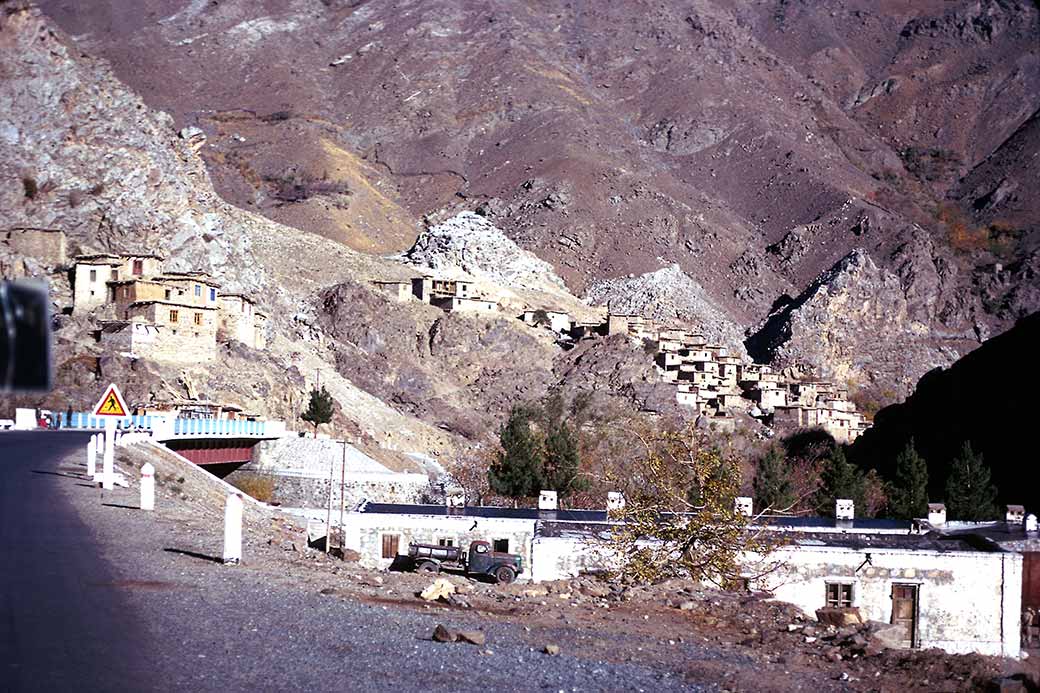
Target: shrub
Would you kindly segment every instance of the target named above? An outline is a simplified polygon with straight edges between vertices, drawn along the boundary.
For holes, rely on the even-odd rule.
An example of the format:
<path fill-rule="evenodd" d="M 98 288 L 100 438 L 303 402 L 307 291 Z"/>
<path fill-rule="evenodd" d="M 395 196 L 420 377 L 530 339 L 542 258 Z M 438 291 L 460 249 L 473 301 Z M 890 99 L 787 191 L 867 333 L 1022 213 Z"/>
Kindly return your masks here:
<path fill-rule="evenodd" d="M 243 492 L 257 500 L 263 502 L 271 502 L 274 497 L 275 483 L 273 477 L 249 473 L 242 473 L 229 480 L 234 486 Z"/>

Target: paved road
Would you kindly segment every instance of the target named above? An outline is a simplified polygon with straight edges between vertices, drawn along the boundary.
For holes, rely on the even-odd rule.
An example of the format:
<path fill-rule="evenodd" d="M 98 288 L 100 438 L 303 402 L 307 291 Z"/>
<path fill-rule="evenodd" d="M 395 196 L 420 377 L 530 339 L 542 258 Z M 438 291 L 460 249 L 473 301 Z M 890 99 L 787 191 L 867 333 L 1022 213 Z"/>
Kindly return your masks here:
<path fill-rule="evenodd" d="M 75 449 L 84 449 L 89 434 L 78 432 L 31 432 L 0 432 L 0 689 L 16 691 L 81 690 L 86 681 L 93 690 L 141 689 L 141 671 L 133 666 L 140 649 L 140 634 L 118 590 L 100 587 L 113 582 L 105 563 L 98 559 L 98 547 L 92 534 L 64 499 L 59 485 L 73 483 L 91 487 L 59 462 Z M 128 655 L 113 663 L 104 654 L 115 651 Z"/>
<path fill-rule="evenodd" d="M 219 527 L 211 535 L 186 537 L 175 518 L 137 511 L 136 491 L 118 489 L 104 494 L 84 480 L 79 459 L 63 461 L 75 448 L 85 449 L 86 436 L 70 432 L 0 433 L 0 691 L 327 691 L 407 691 L 572 690 L 678 691 L 715 689 L 689 685 L 673 673 L 638 665 L 538 654 L 519 625 L 486 620 L 475 614 L 438 615 L 323 596 L 314 585 L 302 586 L 292 574 L 270 574 L 246 565 L 228 569 L 204 556 L 219 552 Z M 430 641 L 430 633 L 441 619 L 451 627 L 479 627 L 487 633 L 490 651 L 467 645 L 443 645 Z M 716 655 L 688 645 L 679 656 L 715 659 Z M 628 640 L 618 632 L 618 645 L 623 651 Z"/>

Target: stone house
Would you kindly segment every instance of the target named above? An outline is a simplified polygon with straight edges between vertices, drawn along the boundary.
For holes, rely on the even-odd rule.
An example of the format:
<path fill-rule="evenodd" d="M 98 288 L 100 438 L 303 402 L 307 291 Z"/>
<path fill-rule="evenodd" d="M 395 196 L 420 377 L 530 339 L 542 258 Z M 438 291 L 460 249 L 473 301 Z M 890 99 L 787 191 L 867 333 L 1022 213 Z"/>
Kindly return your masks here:
<path fill-rule="evenodd" d="M 174 362 L 195 363 L 211 361 L 216 355 L 217 307 L 196 305 L 163 300 L 147 300 L 133 303 L 126 307 L 126 320 L 147 323 L 158 328 L 155 342 L 148 357 Z"/>
<path fill-rule="evenodd" d="M 203 272 L 194 272 L 174 273 L 170 272 L 163 275 L 157 279 L 169 288 L 169 292 L 165 299 L 188 304 L 215 308 L 219 306 L 219 292 L 220 284 Z"/>
<path fill-rule="evenodd" d="M 373 280 L 372 283 L 378 290 L 388 295 L 396 302 L 406 302 L 412 300 L 414 296 L 413 291 L 413 284 L 412 280 Z"/>
<path fill-rule="evenodd" d="M 548 326 L 550 330 L 559 334 L 569 333 L 573 326 L 574 322 L 571 316 L 566 312 L 548 309 L 530 309 L 523 312 L 522 319 L 526 324 L 534 326 L 540 324 L 544 324 Z"/>
<path fill-rule="evenodd" d="M 752 589 L 769 591 L 773 597 L 797 605 L 811 618 L 819 608 L 857 609 L 863 618 L 894 624 L 906 648 L 937 647 L 952 653 L 975 653 L 1019 657 L 1022 592 L 1022 557 L 982 537 L 922 533 L 919 522 L 855 519 L 851 508 L 839 519 L 795 517 L 755 517 L 752 529 L 783 540 L 766 557 L 747 553 L 741 557 Z M 386 569 L 407 554 L 409 541 L 465 547 L 473 540 L 493 541 L 496 549 L 521 554 L 525 565 L 520 580 L 549 581 L 602 572 L 617 562 L 607 540 L 616 524 L 608 520 L 606 511 L 573 511 L 364 503 L 348 516 L 345 528 L 345 547 L 359 552 L 361 565 Z M 763 574 L 758 573 L 764 564 L 771 568 Z"/>
<path fill-rule="evenodd" d="M 448 312 L 460 311 L 465 312 L 494 312 L 498 310 L 498 303 L 482 296 L 475 291 L 471 281 L 437 279 L 429 276 L 425 276 L 412 279 L 412 293 L 420 300 L 440 308 Z"/>
<path fill-rule="evenodd" d="M 74 260 L 73 271 L 73 301 L 75 310 L 91 310 L 105 304 L 109 298 L 108 282 L 137 278 L 153 277 L 160 272 L 162 260 L 161 256 L 150 254 L 94 254 L 77 256 Z"/>
<path fill-rule="evenodd" d="M 67 247 L 66 235 L 63 230 L 27 227 L 16 227 L 0 231 L 0 244 L 12 253 L 25 257 L 30 257 L 47 266 L 58 267 L 65 265 L 67 261 L 66 251 Z"/>
<path fill-rule="evenodd" d="M 140 321 L 122 320 L 109 320 L 102 322 L 99 332 L 99 342 L 108 349 L 120 353 L 129 354 L 134 357 L 150 357 L 159 338 L 160 329 L 157 325 Z"/>
<path fill-rule="evenodd" d="M 267 316 L 256 309 L 255 302 L 249 297 L 238 293 L 220 294 L 218 299 L 219 315 L 218 333 L 220 341 L 236 340 L 252 348 L 263 349 L 266 345 L 266 332 Z"/>

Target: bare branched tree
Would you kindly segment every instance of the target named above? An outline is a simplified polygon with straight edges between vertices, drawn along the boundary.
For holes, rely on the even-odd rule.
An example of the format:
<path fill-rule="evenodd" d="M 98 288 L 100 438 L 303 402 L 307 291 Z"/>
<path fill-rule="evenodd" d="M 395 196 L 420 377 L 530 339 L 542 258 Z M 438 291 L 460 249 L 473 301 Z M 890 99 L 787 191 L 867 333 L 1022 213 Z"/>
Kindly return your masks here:
<path fill-rule="evenodd" d="M 655 582 L 676 577 L 708 581 L 723 587 L 739 586 L 768 569 L 760 561 L 771 549 L 766 533 L 753 526 L 754 519 L 737 511 L 735 504 L 741 485 L 739 460 L 720 451 L 687 432 L 635 433 L 640 449 L 630 482 L 624 510 L 619 513 L 611 541 L 626 576 L 639 582 Z M 754 567 L 747 560 L 750 555 L 756 557 Z"/>

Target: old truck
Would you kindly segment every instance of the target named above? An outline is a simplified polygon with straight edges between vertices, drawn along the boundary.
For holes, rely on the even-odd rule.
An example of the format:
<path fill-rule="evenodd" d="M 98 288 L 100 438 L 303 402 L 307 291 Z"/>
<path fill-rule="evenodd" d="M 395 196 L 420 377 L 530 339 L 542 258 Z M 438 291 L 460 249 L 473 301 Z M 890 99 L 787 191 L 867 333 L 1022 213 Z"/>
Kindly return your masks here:
<path fill-rule="evenodd" d="M 413 568 L 416 572 L 437 573 L 443 570 L 457 571 L 473 576 L 478 575 L 489 576 L 499 583 L 507 584 L 513 582 L 517 576 L 522 573 L 522 557 L 515 554 L 493 551 L 490 542 L 478 540 L 471 542 L 467 553 L 461 547 L 411 543 L 407 552 Z"/>

